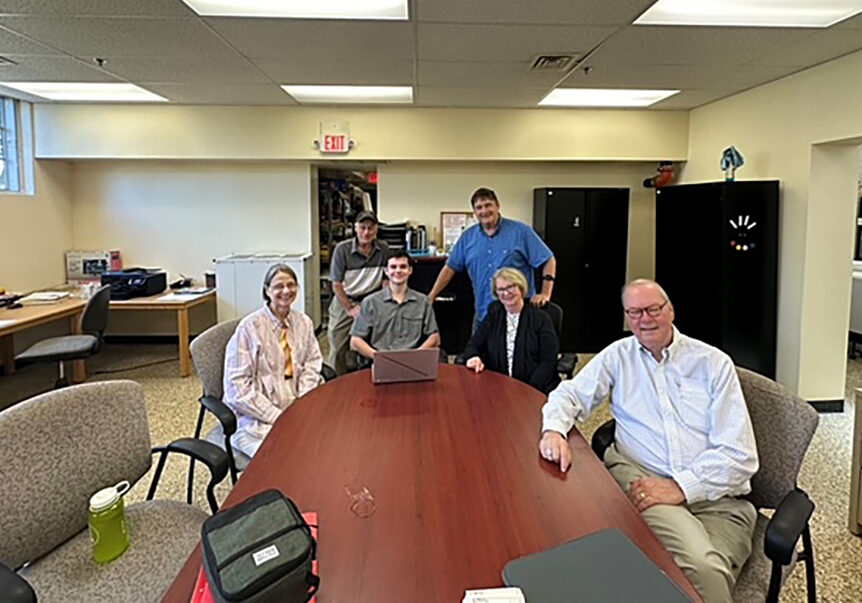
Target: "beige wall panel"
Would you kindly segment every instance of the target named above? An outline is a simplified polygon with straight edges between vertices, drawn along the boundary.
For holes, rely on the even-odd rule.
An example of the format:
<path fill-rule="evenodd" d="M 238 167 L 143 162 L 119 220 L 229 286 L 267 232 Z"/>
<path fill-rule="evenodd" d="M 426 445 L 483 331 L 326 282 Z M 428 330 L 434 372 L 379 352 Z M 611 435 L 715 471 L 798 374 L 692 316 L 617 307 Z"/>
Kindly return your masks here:
<path fill-rule="evenodd" d="M 101 158 L 274 159 L 318 159 L 322 156 L 311 144 L 319 135 L 320 121 L 349 121 L 351 137 L 357 142 L 347 159 L 436 160 L 636 160 L 685 159 L 688 140 L 688 115 L 683 111 L 591 110 L 542 109 L 532 110 L 502 110 L 389 108 L 221 107 L 165 105 L 83 105 L 41 104 L 36 106 L 36 155 L 43 158 Z"/>

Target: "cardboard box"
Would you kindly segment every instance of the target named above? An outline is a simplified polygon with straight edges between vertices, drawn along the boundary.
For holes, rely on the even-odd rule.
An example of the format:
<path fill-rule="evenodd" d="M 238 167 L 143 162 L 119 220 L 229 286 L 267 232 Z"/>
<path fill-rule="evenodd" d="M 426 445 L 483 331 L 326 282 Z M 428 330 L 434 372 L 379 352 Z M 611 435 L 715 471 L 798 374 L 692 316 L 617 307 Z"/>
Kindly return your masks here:
<path fill-rule="evenodd" d="M 71 250 L 66 252 L 66 276 L 68 281 L 99 279 L 104 272 L 122 270 L 121 252 L 117 250 L 109 251 L 89 251 Z"/>

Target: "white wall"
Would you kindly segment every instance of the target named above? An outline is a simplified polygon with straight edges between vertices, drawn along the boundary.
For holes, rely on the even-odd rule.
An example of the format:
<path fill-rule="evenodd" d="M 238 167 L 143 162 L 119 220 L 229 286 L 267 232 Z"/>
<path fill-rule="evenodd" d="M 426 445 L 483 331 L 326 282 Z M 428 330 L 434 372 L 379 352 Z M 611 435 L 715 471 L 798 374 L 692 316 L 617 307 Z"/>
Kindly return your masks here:
<path fill-rule="evenodd" d="M 72 246 L 71 165 L 60 161 L 39 161 L 35 167 L 35 196 L 0 194 L 0 286 L 12 291 L 27 291 L 38 288 L 45 288 L 65 282 L 64 252 Z"/>
<path fill-rule="evenodd" d="M 295 162 L 199 162 L 93 161 L 75 163 L 72 182 L 74 246 L 83 249 L 121 249 L 124 266 L 162 267 L 175 279 L 180 273 L 202 281 L 204 271 L 213 269 L 212 259 L 236 252 L 281 251 L 295 255 L 312 251 L 311 227 L 310 172 L 307 164 Z"/>
<path fill-rule="evenodd" d="M 856 53 L 692 111 L 690 119 L 689 161 L 682 174 L 685 182 L 720 180 L 719 159 L 723 149 L 734 144 L 747 160 L 737 175 L 740 179 L 780 178 L 781 184 L 777 379 L 809 400 L 844 399 L 845 348 L 848 319 L 852 221 L 835 229 L 835 212 L 842 216 L 851 215 L 856 201 L 848 186 L 838 185 L 842 198 L 828 198 L 812 190 L 812 171 L 829 165 L 812 163 L 815 144 L 856 138 L 862 135 L 862 111 L 858 100 L 862 97 L 862 53 Z M 850 168 L 849 178 L 856 178 L 855 170 Z M 844 165 L 847 161 L 836 157 L 835 162 Z"/>
<path fill-rule="evenodd" d="M 378 190 L 380 219 L 386 222 L 412 221 L 426 225 L 429 236 L 435 231 L 440 239 L 440 211 L 470 211 L 470 196 L 478 187 L 485 186 L 494 189 L 500 201 L 503 215 L 532 224 L 533 189 L 541 187 L 627 187 L 631 190 L 629 240 L 629 278 L 654 277 L 655 190 L 643 188 L 642 181 L 656 173 L 657 163 L 608 162 L 392 162 L 378 166 L 379 179 Z"/>

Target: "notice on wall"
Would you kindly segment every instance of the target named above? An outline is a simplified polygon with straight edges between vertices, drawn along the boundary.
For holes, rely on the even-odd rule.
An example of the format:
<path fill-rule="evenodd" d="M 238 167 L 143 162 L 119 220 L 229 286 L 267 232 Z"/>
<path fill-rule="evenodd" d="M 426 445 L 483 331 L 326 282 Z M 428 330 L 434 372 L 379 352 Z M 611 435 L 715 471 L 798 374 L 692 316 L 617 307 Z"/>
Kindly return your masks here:
<path fill-rule="evenodd" d="M 446 253 L 450 253 L 461 234 L 464 230 L 477 222 L 475 217 L 472 212 L 451 212 L 445 211 L 441 213 L 441 223 L 442 243 L 443 249 Z"/>

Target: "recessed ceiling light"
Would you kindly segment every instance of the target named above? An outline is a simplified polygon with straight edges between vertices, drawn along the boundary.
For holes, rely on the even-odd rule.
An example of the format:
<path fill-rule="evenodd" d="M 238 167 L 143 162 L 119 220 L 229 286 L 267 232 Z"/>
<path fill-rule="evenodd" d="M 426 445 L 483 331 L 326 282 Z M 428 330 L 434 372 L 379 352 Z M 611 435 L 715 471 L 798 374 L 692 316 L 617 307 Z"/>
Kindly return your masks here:
<path fill-rule="evenodd" d="M 538 103 L 542 106 L 606 107 L 645 107 L 678 93 L 680 90 L 645 90 L 623 89 L 556 88 Z"/>
<path fill-rule="evenodd" d="M 201 16 L 257 17 L 310 19 L 361 19 L 408 20 L 407 0 L 316 0 L 312 2 L 305 0 L 182 0 L 193 10 Z"/>
<path fill-rule="evenodd" d="M 773 27 L 828 27 L 862 11 L 862 1 L 858 0 L 659 0 L 633 22 L 637 25 L 683 25 Z"/>
<path fill-rule="evenodd" d="M 50 100 L 63 101 L 100 102 L 168 102 L 167 99 L 129 83 L 82 83 L 60 82 L 4 82 L 0 81 L 0 85 Z"/>
<path fill-rule="evenodd" d="M 323 85 L 283 85 L 282 88 L 296 100 L 301 103 L 413 103 L 412 87 L 408 86 L 345 86 Z"/>

